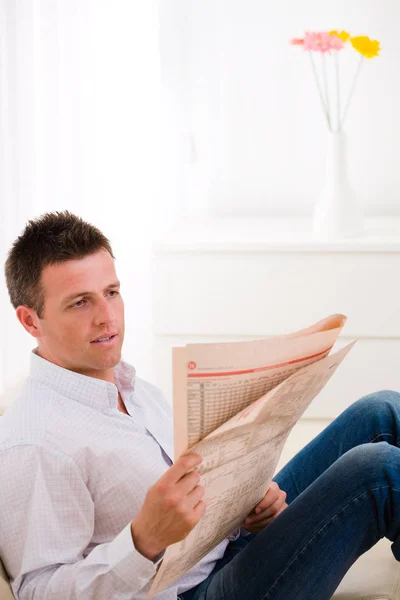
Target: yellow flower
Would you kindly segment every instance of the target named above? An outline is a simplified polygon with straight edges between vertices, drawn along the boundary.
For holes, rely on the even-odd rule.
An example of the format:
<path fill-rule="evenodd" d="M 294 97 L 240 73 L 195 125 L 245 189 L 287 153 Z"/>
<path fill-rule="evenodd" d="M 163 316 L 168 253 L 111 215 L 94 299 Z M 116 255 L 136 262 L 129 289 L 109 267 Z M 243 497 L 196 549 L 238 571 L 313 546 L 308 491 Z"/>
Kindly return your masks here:
<path fill-rule="evenodd" d="M 380 48 L 380 42 L 376 40 L 372 40 L 367 36 L 357 36 L 350 39 L 352 45 L 354 49 L 367 58 L 372 58 L 379 55 Z"/>
<path fill-rule="evenodd" d="M 339 32 L 335 30 L 329 31 L 330 35 L 334 35 L 337 37 L 338 37 L 345 43 L 349 40 L 350 36 L 350 35 L 348 32 L 344 31 Z"/>

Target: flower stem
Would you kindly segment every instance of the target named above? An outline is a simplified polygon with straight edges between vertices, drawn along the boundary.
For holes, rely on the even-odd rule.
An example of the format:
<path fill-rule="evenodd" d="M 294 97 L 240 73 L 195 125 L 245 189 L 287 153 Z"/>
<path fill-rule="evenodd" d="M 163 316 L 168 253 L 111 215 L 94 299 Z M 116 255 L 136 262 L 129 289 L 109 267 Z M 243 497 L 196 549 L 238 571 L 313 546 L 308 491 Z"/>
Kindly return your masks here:
<path fill-rule="evenodd" d="M 341 103 L 340 86 L 339 63 L 339 53 L 337 50 L 334 54 L 335 65 L 336 81 L 336 88 L 337 110 L 337 131 L 341 130 L 340 120 L 341 110 Z"/>
<path fill-rule="evenodd" d="M 329 117 L 325 103 L 320 83 L 317 71 L 314 60 L 312 55 L 312 51 L 309 51 L 309 54 L 313 73 L 319 94 L 320 99 L 322 108 L 326 118 L 329 129 L 331 130 L 331 126 Z"/>
<path fill-rule="evenodd" d="M 321 54 L 322 65 L 322 69 L 324 89 L 325 102 L 329 127 L 332 132 L 332 126 L 330 106 L 330 101 L 328 83 L 327 73 L 326 66 L 326 59 L 325 52 Z"/>
<path fill-rule="evenodd" d="M 349 108 L 351 101 L 355 88 L 361 68 L 362 65 L 364 60 L 364 56 L 361 56 L 357 68 L 354 79 L 352 84 L 344 111 L 343 116 L 340 127 L 343 127 Z"/>

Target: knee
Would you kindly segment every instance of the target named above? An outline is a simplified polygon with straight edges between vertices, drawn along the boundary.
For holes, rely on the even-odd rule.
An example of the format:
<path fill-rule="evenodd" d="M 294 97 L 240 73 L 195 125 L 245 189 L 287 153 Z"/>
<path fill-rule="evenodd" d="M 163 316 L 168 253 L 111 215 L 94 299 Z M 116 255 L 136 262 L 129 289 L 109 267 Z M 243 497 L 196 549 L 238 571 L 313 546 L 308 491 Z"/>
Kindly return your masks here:
<path fill-rule="evenodd" d="M 349 478 L 361 478 L 373 480 L 377 478 L 380 478 L 396 465 L 400 463 L 399 459 L 400 449 L 385 442 L 380 442 L 376 443 L 368 443 L 357 446 L 347 451 L 338 461 L 339 462 Z"/>
<path fill-rule="evenodd" d="M 354 402 L 348 409 L 355 417 L 364 418 L 367 416 L 374 416 L 382 412 L 392 412 L 394 408 L 400 411 L 400 393 L 392 390 L 381 390 L 367 395 Z"/>

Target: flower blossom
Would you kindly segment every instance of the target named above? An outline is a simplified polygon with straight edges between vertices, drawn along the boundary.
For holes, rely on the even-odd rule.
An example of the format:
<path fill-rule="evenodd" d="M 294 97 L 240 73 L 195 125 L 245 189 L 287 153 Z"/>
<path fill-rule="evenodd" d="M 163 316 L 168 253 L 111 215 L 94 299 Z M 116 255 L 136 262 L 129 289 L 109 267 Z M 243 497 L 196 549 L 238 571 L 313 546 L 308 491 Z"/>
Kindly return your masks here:
<path fill-rule="evenodd" d="M 335 35 L 332 35 L 328 32 L 306 32 L 305 34 L 303 46 L 304 50 L 311 51 L 315 51 L 323 53 L 330 53 L 331 50 L 341 50 L 344 46 L 343 40 Z"/>
<path fill-rule="evenodd" d="M 379 55 L 380 47 L 380 42 L 376 40 L 372 40 L 367 36 L 357 36 L 351 38 L 350 41 L 354 49 L 366 58 L 370 59 Z"/>

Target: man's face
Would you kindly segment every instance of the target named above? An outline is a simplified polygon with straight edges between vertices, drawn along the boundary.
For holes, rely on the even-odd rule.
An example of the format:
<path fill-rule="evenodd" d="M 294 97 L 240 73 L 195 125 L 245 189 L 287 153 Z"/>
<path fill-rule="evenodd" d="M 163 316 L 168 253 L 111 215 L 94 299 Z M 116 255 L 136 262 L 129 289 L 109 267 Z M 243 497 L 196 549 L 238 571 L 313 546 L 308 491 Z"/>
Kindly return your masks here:
<path fill-rule="evenodd" d="M 120 292 L 113 259 L 107 251 L 101 250 L 84 258 L 48 266 L 42 271 L 41 280 L 45 299 L 43 319 L 37 320 L 40 333 L 38 337 L 39 355 L 55 364 L 82 374 L 114 382 L 113 368 L 121 360 L 121 352 L 124 336 L 124 305 Z M 99 343 L 93 341 L 111 334 L 115 335 L 110 341 Z"/>

